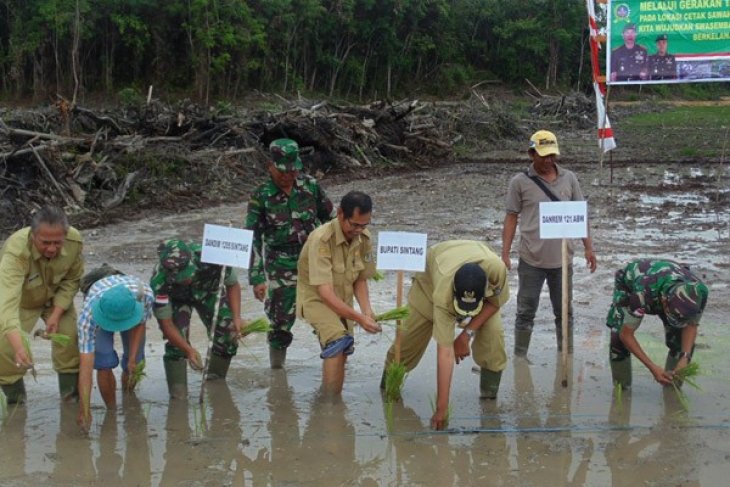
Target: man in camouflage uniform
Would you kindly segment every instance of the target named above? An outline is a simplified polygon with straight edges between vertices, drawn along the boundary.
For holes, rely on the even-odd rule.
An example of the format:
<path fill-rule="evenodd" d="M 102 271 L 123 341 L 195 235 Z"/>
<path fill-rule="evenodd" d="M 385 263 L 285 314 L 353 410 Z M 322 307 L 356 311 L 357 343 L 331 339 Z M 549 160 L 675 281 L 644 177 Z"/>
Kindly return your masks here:
<path fill-rule="evenodd" d="M 193 310 L 197 312 L 207 329 L 210 337 L 222 266 L 200 262 L 202 246 L 198 243 L 173 239 L 162 243 L 158 248 L 159 262 L 154 269 L 150 284 L 155 297 L 154 313 L 167 340 L 163 359 L 170 395 L 174 397 L 185 397 L 187 389 L 186 358 L 191 362 L 191 367 L 200 368 L 201 364 L 200 354 L 189 344 L 189 328 Z M 211 358 L 208 370 L 208 379 L 225 378 L 232 358 L 237 353 L 238 337 L 242 324 L 240 316 L 241 300 L 241 290 L 235 270 L 227 267 L 224 280 L 226 292 L 221 298 Z"/>
<path fill-rule="evenodd" d="M 298 173 L 303 168 L 297 143 L 290 139 L 277 139 L 270 144 L 271 160 L 268 165 L 270 178 L 254 191 L 249 202 L 245 227 L 253 231 L 253 260 L 249 273 L 249 282 L 257 299 L 265 302 L 265 309 L 274 330 L 267 335 L 270 348 L 270 363 L 272 368 L 281 368 L 284 363 L 287 349 L 293 338 L 291 330 L 295 320 L 295 305 L 297 274 L 297 263 L 300 252 L 310 233 L 318 226 L 334 218 L 336 214 L 333 204 L 314 178 Z"/>
<path fill-rule="evenodd" d="M 669 260 L 642 259 L 633 261 L 615 274 L 615 285 L 612 304 L 607 317 L 606 325 L 611 328 L 610 361 L 614 383 L 618 383 L 625 388 L 630 387 L 632 378 L 630 357 L 633 353 L 652 373 L 656 381 L 663 385 L 671 385 L 674 370 L 684 368 L 691 360 L 699 323 L 707 301 L 708 287 L 686 267 Z M 664 368 L 651 361 L 636 339 L 635 332 L 646 314 L 659 316 L 664 325 L 665 343 L 669 349 Z"/>

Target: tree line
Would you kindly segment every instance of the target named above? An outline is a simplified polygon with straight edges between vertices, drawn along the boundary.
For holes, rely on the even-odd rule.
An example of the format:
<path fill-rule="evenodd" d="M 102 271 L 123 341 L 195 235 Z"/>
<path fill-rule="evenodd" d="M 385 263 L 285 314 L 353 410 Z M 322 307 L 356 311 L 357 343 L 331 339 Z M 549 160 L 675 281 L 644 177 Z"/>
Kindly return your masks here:
<path fill-rule="evenodd" d="M 192 96 L 207 103 L 216 99 L 233 99 L 252 89 L 290 93 L 309 91 L 339 96 L 366 98 L 402 94 L 421 88 L 443 95 L 453 88 L 486 80 L 523 83 L 526 78 L 540 87 L 575 86 L 581 76 L 587 79 L 586 13 L 583 0 L 0 0 L 0 90 L 4 97 L 47 99 L 61 93 L 67 97 L 95 93 L 112 95 L 124 90 L 143 93 L 147 85 Z"/>

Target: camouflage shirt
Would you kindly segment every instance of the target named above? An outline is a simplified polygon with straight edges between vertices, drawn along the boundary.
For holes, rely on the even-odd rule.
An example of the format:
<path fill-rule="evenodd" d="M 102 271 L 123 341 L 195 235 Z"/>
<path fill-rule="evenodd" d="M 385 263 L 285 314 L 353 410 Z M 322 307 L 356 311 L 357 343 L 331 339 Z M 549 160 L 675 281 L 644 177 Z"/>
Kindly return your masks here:
<path fill-rule="evenodd" d="M 155 296 L 154 314 L 157 319 L 172 318 L 172 302 L 188 304 L 203 303 L 210 297 L 217 294 L 221 270 L 219 265 L 203 263 L 200 261 L 202 249 L 201 243 L 191 242 L 186 242 L 193 252 L 192 261 L 197 268 L 189 284 L 177 283 L 174 275 L 169 272 L 158 263 L 153 270 L 153 275 L 150 281 L 150 286 Z M 232 286 L 238 282 L 238 277 L 236 271 L 228 266 L 224 280 L 225 286 Z"/>
<path fill-rule="evenodd" d="M 307 175 L 299 175 L 289 195 L 279 189 L 271 179 L 259 186 L 253 193 L 249 202 L 245 228 L 254 231 L 252 263 L 249 273 L 249 283 L 254 286 L 265 282 L 263 249 L 265 248 L 297 257 L 308 236 L 317 226 L 330 220 L 337 215 L 332 203 L 315 179 Z"/>
<path fill-rule="evenodd" d="M 640 323 L 644 314 L 666 316 L 665 309 L 662 299 L 673 294 L 673 290 L 678 284 L 687 283 L 701 283 L 700 279 L 691 272 L 688 267 L 669 260 L 661 260 L 643 259 L 631 262 L 627 266 L 616 273 L 615 288 L 613 298 L 613 305 L 627 308 L 632 316 L 624 323 L 636 328 Z M 701 312 L 706 302 L 706 290 L 702 303 L 697 303 Z M 699 323 L 699 315 L 696 322 Z"/>

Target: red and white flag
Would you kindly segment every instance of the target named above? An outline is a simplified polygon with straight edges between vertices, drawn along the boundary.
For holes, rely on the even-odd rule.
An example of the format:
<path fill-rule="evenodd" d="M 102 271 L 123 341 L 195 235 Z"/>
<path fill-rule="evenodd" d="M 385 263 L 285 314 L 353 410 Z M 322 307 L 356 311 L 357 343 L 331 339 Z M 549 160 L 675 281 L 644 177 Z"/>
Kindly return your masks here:
<path fill-rule="evenodd" d="M 593 85 L 596 98 L 596 102 L 598 123 L 598 138 L 599 146 L 605 153 L 617 147 L 609 120 L 606 112 L 604 99 L 606 92 L 606 84 L 600 81 L 600 71 L 598 53 L 600 49 L 600 45 L 596 38 L 599 33 L 595 17 L 595 11 L 594 0 L 586 0 L 586 5 L 588 14 L 590 31 L 591 60 L 593 79 Z"/>

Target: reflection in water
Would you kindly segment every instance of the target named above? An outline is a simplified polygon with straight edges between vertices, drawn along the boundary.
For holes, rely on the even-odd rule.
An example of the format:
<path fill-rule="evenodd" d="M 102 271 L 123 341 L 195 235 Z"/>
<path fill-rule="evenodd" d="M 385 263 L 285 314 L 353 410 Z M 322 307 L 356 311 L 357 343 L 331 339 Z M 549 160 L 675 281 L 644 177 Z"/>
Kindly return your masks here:
<path fill-rule="evenodd" d="M 7 412 L 7 416 L 3 421 L 0 417 L 0 461 L 2 465 L 1 478 L 4 482 L 12 483 L 21 481 L 26 475 L 25 467 L 26 451 L 26 431 L 27 410 L 25 405 L 10 405 Z"/>
<path fill-rule="evenodd" d="M 60 484 L 69 483 L 81 483 L 96 478 L 96 472 L 94 468 L 91 446 L 93 440 L 82 435 L 76 421 L 78 405 L 61 403 L 59 410 L 60 417 L 59 428 L 56 439 L 56 454 L 53 472 L 53 481 Z"/>
<path fill-rule="evenodd" d="M 136 395 L 132 393 L 124 393 L 122 398 L 123 410 L 123 433 L 125 437 L 124 462 L 122 472 L 122 477 L 125 485 L 144 486 L 151 486 L 151 469 L 149 439 L 146 412 Z M 100 480 L 106 481 L 105 477 L 100 475 Z"/>
<path fill-rule="evenodd" d="M 611 473 L 611 486 L 619 486 L 644 484 L 665 485 L 699 486 L 698 469 L 692 466 L 696 464 L 695 449 L 690 446 L 688 420 L 672 388 L 666 386 L 662 391 L 664 408 L 663 415 L 659 417 L 655 426 L 649 428 L 633 427 L 631 420 L 632 391 L 623 391 L 620 403 L 614 398 L 609 414 L 608 422 L 617 432 L 614 440 L 608 442 L 605 451 L 605 457 Z M 685 448 L 676 448 L 683 444 Z"/>
<path fill-rule="evenodd" d="M 164 458 L 165 464 L 160 483 L 161 486 L 176 486 L 182 483 L 188 484 L 209 483 L 213 485 L 227 485 L 240 483 L 242 479 L 240 446 L 242 435 L 240 427 L 240 414 L 233 400 L 227 384 L 223 381 L 212 381 L 206 385 L 206 403 L 201 406 L 195 401 L 184 399 L 170 399 L 167 413 L 166 428 L 167 438 Z"/>

